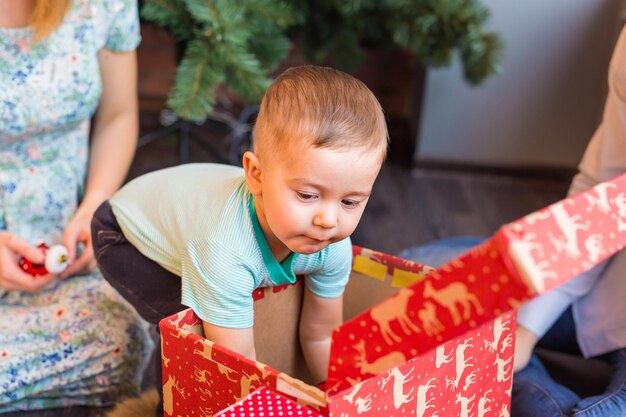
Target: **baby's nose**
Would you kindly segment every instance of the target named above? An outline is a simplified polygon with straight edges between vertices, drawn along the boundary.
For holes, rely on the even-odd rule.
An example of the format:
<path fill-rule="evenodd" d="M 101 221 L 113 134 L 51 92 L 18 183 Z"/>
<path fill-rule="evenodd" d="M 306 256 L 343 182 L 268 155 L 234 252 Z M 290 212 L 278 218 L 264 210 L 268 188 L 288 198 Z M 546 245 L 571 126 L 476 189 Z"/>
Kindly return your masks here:
<path fill-rule="evenodd" d="M 337 217 L 335 208 L 330 203 L 321 207 L 314 217 L 313 222 L 314 225 L 320 227 L 328 229 L 333 228 L 337 225 Z"/>

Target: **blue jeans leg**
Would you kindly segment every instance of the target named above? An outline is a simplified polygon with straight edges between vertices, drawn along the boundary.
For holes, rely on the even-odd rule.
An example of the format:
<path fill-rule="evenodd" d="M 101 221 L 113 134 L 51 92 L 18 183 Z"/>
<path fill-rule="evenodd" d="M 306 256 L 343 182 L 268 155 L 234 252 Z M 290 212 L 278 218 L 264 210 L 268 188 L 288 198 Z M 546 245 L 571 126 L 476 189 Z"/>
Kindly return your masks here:
<path fill-rule="evenodd" d="M 537 355 L 533 354 L 528 364 L 525 368 L 514 375 L 513 383 L 511 409 L 511 417 L 559 417 L 570 416 L 569 412 L 581 399 L 571 390 L 553 380 L 550 376 Z"/>
<path fill-rule="evenodd" d="M 612 375 L 609 383 L 605 391 L 599 395 L 585 398 L 576 404 L 572 411 L 572 417 L 619 417 L 626 416 L 626 349 L 622 349 L 603 355 L 598 358 L 607 362 L 612 367 Z"/>

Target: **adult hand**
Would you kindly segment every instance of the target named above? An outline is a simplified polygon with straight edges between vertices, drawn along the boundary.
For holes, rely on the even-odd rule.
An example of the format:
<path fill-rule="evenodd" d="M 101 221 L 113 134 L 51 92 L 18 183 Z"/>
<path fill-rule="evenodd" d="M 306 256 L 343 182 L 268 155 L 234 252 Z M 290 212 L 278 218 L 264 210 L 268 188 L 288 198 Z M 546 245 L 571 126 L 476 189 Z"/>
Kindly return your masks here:
<path fill-rule="evenodd" d="M 539 339 L 536 335 L 526 328 L 518 324 L 516 330 L 516 337 L 514 355 L 514 372 L 517 372 L 523 369 L 529 362 L 535 346 Z"/>
<path fill-rule="evenodd" d="M 64 244 L 68 252 L 68 268 L 59 275 L 64 279 L 76 275 L 81 275 L 89 273 L 94 270 L 97 264 L 95 258 L 92 245 L 91 232 L 91 215 L 82 214 L 79 210 L 66 226 L 63 234 Z M 84 248 L 81 254 L 76 259 L 78 244 L 83 244 Z"/>
<path fill-rule="evenodd" d="M 18 265 L 19 259 L 22 256 L 34 263 L 43 263 L 45 259 L 43 252 L 38 248 L 34 247 L 15 235 L 5 231 L 0 231 L 0 288 L 8 291 L 15 290 L 30 292 L 38 292 L 55 280 L 55 276 L 51 274 L 33 276 L 24 272 Z"/>

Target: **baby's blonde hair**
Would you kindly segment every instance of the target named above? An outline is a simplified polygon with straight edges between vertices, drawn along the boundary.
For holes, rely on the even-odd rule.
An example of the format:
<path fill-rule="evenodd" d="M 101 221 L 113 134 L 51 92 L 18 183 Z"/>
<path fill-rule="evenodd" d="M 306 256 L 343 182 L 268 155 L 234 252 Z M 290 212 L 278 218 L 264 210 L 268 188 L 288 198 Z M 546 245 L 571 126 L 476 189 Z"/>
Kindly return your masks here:
<path fill-rule="evenodd" d="M 36 5 L 29 23 L 35 30 L 34 39 L 35 41 L 47 38 L 62 22 L 71 5 L 72 0 L 37 0 Z"/>
<path fill-rule="evenodd" d="M 266 154 L 275 154 L 285 147 L 295 144 L 303 149 L 307 147 L 339 149 L 360 149 L 380 152 L 381 161 L 385 159 L 388 143 L 388 133 L 382 108 L 373 93 L 360 81 L 348 74 L 328 67 L 312 66 L 302 66 L 289 69 L 282 73 L 267 90 L 262 100 L 254 131 L 254 151 L 261 157 Z"/>

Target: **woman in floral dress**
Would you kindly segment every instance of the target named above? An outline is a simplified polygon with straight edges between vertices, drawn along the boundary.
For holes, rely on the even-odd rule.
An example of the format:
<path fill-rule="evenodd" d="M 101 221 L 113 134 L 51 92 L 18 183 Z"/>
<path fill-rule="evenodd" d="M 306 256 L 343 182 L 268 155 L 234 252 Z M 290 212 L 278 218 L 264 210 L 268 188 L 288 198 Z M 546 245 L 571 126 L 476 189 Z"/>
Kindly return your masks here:
<path fill-rule="evenodd" d="M 124 180 L 136 146 L 137 132 L 136 63 L 135 49 L 140 40 L 136 0 L 0 0 L 0 412 L 74 405 L 110 405 L 119 395 L 136 393 L 153 345 L 144 322 L 101 277 L 96 268 L 91 244 L 90 221 L 94 210 L 116 190 Z M 41 263 L 43 256 L 34 246 L 42 240 L 49 244 L 64 244 L 68 249 L 70 266 L 61 276 L 47 275 L 34 278 L 18 268 L 19 256 Z M 98 111 L 92 129 L 89 122 L 97 107 Z"/>

